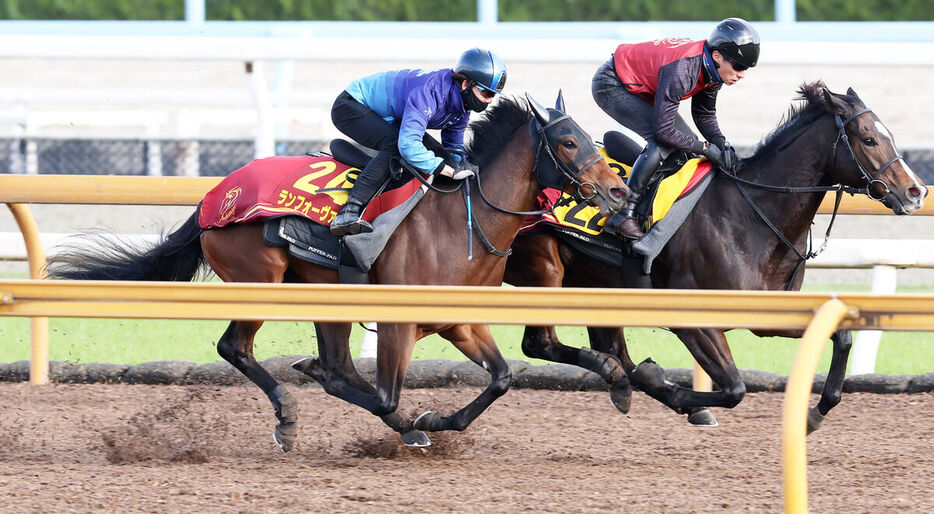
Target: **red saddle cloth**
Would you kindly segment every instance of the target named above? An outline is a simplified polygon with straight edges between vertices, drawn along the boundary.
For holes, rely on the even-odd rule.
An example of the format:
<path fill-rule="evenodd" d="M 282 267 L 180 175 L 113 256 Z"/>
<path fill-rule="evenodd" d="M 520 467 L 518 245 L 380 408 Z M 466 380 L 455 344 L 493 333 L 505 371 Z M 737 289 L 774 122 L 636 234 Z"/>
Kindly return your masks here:
<path fill-rule="evenodd" d="M 271 217 L 290 215 L 299 215 L 326 226 L 330 224 L 348 197 L 348 193 L 361 170 L 342 163 L 327 155 L 288 156 L 257 159 L 234 171 L 204 196 L 199 215 L 199 223 L 202 228 L 220 228 L 232 223 L 245 223 Z M 400 204 L 422 185 L 413 178 L 402 186 L 380 194 L 369 203 L 362 217 L 370 222 L 382 213 Z"/>

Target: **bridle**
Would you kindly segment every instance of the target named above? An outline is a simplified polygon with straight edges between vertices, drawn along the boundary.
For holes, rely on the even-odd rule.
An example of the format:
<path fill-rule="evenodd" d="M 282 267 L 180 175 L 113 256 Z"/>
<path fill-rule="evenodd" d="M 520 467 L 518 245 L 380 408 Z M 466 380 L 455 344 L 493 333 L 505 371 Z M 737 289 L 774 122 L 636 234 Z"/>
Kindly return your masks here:
<path fill-rule="evenodd" d="M 576 137 L 578 141 L 589 141 L 590 137 L 567 115 L 556 110 L 548 109 L 552 117 L 543 127 L 535 116 L 529 126 L 535 161 L 533 168 L 540 188 L 562 189 L 568 181 L 576 186 L 575 198 L 579 201 L 590 202 L 595 196 L 602 195 L 593 183 L 579 181 L 580 176 L 592 166 L 605 158 L 592 146 L 585 152 L 585 146 L 579 146 L 579 151 L 570 163 L 566 163 L 557 157 L 556 150 L 562 136 L 561 125 L 570 124 L 570 134 Z M 585 185 L 591 189 L 590 195 L 584 193 Z"/>
<path fill-rule="evenodd" d="M 835 166 L 838 144 L 842 141 L 853 161 L 866 181 L 866 186 L 861 188 L 841 184 L 836 186 L 792 187 L 767 185 L 742 179 L 731 171 L 722 171 L 728 177 L 732 179 L 744 198 L 760 218 L 780 240 L 796 254 L 798 261 L 791 278 L 786 285 L 786 290 L 791 290 L 798 274 L 806 261 L 819 255 L 826 249 L 842 198 L 842 193 L 864 194 L 873 200 L 883 202 L 890 193 L 890 188 L 878 177 L 894 163 L 903 158 L 902 154 L 897 154 L 872 174 L 868 172 L 854 152 L 845 131 L 847 125 L 861 115 L 873 111 L 868 108 L 864 108 L 844 119 L 838 114 L 833 114 L 838 133 L 832 146 L 831 170 Z M 743 188 L 743 184 L 760 189 L 775 192 L 789 193 L 836 192 L 836 197 L 831 219 L 826 231 L 822 245 L 815 251 L 810 249 L 804 254 L 793 245 L 770 220 Z M 876 197 L 872 192 L 875 185 L 880 185 L 884 193 Z M 813 248 L 813 239 L 809 230 L 809 248 Z"/>
<path fill-rule="evenodd" d="M 874 174 L 870 174 L 862 164 L 856 155 L 844 130 L 848 124 L 864 113 L 872 112 L 870 108 L 865 108 L 851 115 L 845 120 L 838 114 L 834 114 L 835 123 L 838 128 L 838 134 L 833 145 L 833 151 L 834 163 L 836 158 L 836 150 L 839 142 L 843 142 L 851 158 L 855 163 L 867 183 L 864 193 L 871 199 L 882 202 L 891 192 L 889 186 L 884 182 L 878 179 L 881 174 L 893 164 L 899 160 L 903 159 L 902 154 L 897 154 L 891 159 L 879 168 Z M 873 193 L 873 189 L 877 184 L 885 192 L 877 197 Z"/>
<path fill-rule="evenodd" d="M 559 129 L 564 125 L 571 124 L 570 134 L 577 136 L 578 141 L 591 141 L 571 117 L 556 110 L 548 109 L 553 117 L 543 127 L 534 114 L 531 118 L 529 125 L 532 150 L 535 160 L 532 170 L 540 187 L 562 189 L 569 182 L 577 185 L 576 200 L 589 203 L 595 196 L 604 196 L 593 183 L 580 181 L 580 176 L 597 163 L 605 158 L 591 144 L 591 152 L 579 152 L 569 164 L 558 158 L 555 148 L 559 143 L 561 135 Z M 473 216 L 470 204 L 469 181 L 475 180 L 480 197 L 493 210 L 507 214 L 523 216 L 539 215 L 552 212 L 555 207 L 532 211 L 514 211 L 497 206 L 484 193 L 480 179 L 481 175 L 477 173 L 472 177 L 462 181 L 453 189 L 442 189 L 433 185 L 422 176 L 420 172 L 400 158 L 399 163 L 428 188 L 436 192 L 447 194 L 464 189 L 469 219 L 468 225 L 477 232 L 480 241 L 489 253 L 506 258 L 513 252 L 511 248 L 504 251 L 496 249 L 485 235 L 481 227 Z M 593 191 L 588 195 L 584 193 L 585 186 Z M 542 158 L 543 152 L 547 159 Z"/>

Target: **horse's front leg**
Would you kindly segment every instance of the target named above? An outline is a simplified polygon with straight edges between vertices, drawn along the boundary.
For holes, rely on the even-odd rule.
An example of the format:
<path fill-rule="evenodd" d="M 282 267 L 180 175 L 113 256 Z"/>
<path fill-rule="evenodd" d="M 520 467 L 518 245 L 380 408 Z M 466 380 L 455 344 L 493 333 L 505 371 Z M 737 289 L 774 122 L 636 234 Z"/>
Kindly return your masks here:
<path fill-rule="evenodd" d="M 853 340 L 851 330 L 836 331 L 831 337 L 833 343 L 832 358 L 829 371 L 822 390 L 821 398 L 817 405 L 809 409 L 808 415 L 807 430 L 809 434 L 818 429 L 827 413 L 840 402 L 847 363 Z"/>
<path fill-rule="evenodd" d="M 620 362 L 614 355 L 601 349 L 611 343 L 604 343 L 603 339 L 612 339 L 612 334 L 606 333 L 615 330 L 622 332 L 622 329 L 588 328 L 592 348 L 578 348 L 567 346 L 560 342 L 553 326 L 525 326 L 521 347 L 524 354 L 528 357 L 578 366 L 598 374 L 609 385 L 611 403 L 622 413 L 628 413 L 631 403 L 631 389 L 628 377 Z"/>
<path fill-rule="evenodd" d="M 315 323 L 320 358 L 305 358 L 293 363 L 292 367 L 310 376 L 320 383 L 327 393 L 364 408 L 379 416 L 385 424 L 401 435 L 404 445 L 415 447 L 430 446 L 430 439 L 423 432 L 414 429 L 411 417 L 397 408 L 379 415 L 386 407 L 380 407 L 377 390 L 361 376 L 353 365 L 349 348 L 350 324 L 342 323 Z M 384 339 L 381 335 L 380 342 Z"/>
<path fill-rule="evenodd" d="M 298 404 L 291 396 L 256 360 L 253 353 L 253 339 L 263 322 L 232 321 L 216 345 L 219 355 L 227 361 L 263 390 L 275 408 L 275 414 L 279 422 L 274 433 L 275 441 L 282 451 L 287 452 L 293 448 L 297 437 Z"/>
<path fill-rule="evenodd" d="M 458 325 L 439 333 L 448 340 L 472 361 L 487 370 L 491 376 L 491 383 L 478 397 L 463 408 L 448 417 L 434 411 L 428 411 L 417 418 L 414 425 L 416 429 L 430 431 L 453 430 L 463 430 L 498 398 L 507 391 L 511 382 L 511 373 L 505 360 L 500 353 L 487 325 Z"/>

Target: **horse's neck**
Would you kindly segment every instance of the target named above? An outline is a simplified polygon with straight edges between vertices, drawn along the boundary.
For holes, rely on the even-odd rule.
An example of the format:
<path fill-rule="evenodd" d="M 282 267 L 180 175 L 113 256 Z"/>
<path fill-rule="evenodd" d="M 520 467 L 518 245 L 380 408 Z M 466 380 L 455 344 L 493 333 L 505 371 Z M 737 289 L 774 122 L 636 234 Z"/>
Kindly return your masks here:
<path fill-rule="evenodd" d="M 409 270 L 417 268 L 420 274 L 419 283 L 448 283 L 478 285 L 502 282 L 503 258 L 491 254 L 480 242 L 476 231 L 481 230 L 494 248 L 504 252 L 510 247 L 524 220 L 524 216 L 499 212 L 490 207 L 483 199 L 474 185 L 471 189 L 470 202 L 476 225 L 472 239 L 473 260 L 467 261 L 467 229 L 466 206 L 463 190 L 453 194 L 429 192 L 400 226 L 384 252 L 392 257 L 381 259 L 379 275 L 397 273 L 400 263 Z M 494 206 L 511 211 L 531 211 L 538 192 L 536 180 L 532 169 L 534 165 L 527 125 L 523 125 L 492 162 L 485 166 L 479 176 L 484 195 Z"/>
<path fill-rule="evenodd" d="M 751 182 L 777 186 L 798 187 L 811 187 L 830 184 L 828 177 L 831 168 L 833 155 L 833 132 L 827 127 L 833 121 L 826 116 L 816 121 L 785 148 L 760 158 L 754 164 L 743 169 L 741 173 L 742 178 Z M 803 237 L 811 224 L 825 193 L 783 193 L 769 191 L 746 185 L 744 189 L 752 199 L 789 240 L 794 241 Z M 736 185 L 730 180 L 722 180 L 720 187 L 736 190 Z M 763 229 L 769 230 L 763 222 Z"/>

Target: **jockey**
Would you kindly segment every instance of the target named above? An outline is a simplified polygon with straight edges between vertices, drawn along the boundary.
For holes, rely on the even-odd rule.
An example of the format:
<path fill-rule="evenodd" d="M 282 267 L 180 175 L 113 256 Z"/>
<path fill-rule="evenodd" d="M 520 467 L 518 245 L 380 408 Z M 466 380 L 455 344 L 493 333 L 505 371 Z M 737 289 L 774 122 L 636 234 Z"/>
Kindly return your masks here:
<path fill-rule="evenodd" d="M 332 107 L 331 116 L 335 127 L 355 141 L 378 152 L 360 173 L 349 194 L 349 199 L 330 225 L 331 233 L 340 236 L 373 231 L 372 225 L 361 219 L 362 209 L 389 175 L 390 158 L 400 156 L 425 174 L 438 173 L 459 180 L 474 175 L 469 166 L 461 167 L 464 135 L 471 111 L 482 112 L 503 89 L 507 77 L 503 61 L 491 51 L 475 48 L 462 53 L 454 68 L 429 71 L 404 69 L 379 73 L 354 81 L 338 96 Z M 440 129 L 443 147 L 451 150 L 457 165 L 455 170 L 442 159 L 423 144 L 426 129 Z"/>
<path fill-rule="evenodd" d="M 634 210 L 648 182 L 663 160 L 675 149 L 704 155 L 720 168 L 731 169 L 736 165 L 735 152 L 721 133 L 716 116 L 716 97 L 723 84 L 732 85 L 745 77 L 746 70 L 757 65 L 760 42 L 758 34 L 748 22 L 739 18 L 729 18 L 720 22 L 707 40 L 664 39 L 640 43 L 619 45 L 612 58 L 598 69 L 592 81 L 592 94 L 597 104 L 617 122 L 639 134 L 646 142 L 646 147 L 635 162 L 627 183 L 632 192 L 625 210 L 606 221 L 606 230 L 630 239 L 638 239 L 645 236 L 634 216 Z M 680 102 L 692 96 L 691 110 L 694 124 L 707 141 L 700 141 L 678 112 Z"/>

